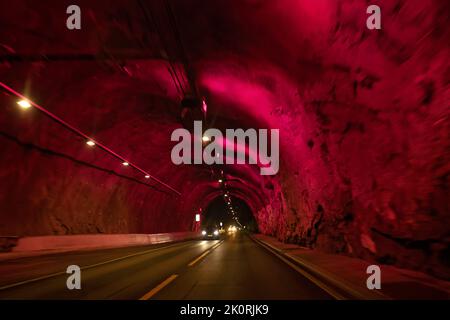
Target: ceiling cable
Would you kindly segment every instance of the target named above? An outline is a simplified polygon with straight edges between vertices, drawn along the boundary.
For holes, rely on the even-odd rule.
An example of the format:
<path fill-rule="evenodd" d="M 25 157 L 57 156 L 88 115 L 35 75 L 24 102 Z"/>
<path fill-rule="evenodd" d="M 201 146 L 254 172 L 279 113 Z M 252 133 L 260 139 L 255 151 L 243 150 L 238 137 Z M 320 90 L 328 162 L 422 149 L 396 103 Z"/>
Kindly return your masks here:
<path fill-rule="evenodd" d="M 33 106 L 44 114 L 70 131 L 85 139 L 87 144 L 91 146 L 97 146 L 101 149 L 110 154 L 121 161 L 124 166 L 128 166 L 133 168 L 142 173 L 146 179 L 151 179 L 169 189 L 176 194 L 180 196 L 181 194 L 179 191 L 149 173 L 120 155 L 112 150 L 106 146 L 91 138 L 87 135 L 78 129 L 57 116 L 46 109 L 30 100 L 23 95 L 13 89 L 0 81 L 0 86 L 12 94 L 23 100 L 19 102 L 19 105 L 27 106 L 31 105 Z"/>
<path fill-rule="evenodd" d="M 145 19 L 149 25 L 151 25 L 158 36 L 161 46 L 167 56 L 167 61 L 169 65 L 168 70 L 174 84 L 177 89 L 177 91 L 181 92 L 181 98 L 185 97 L 186 91 L 183 85 L 177 70 L 174 65 L 170 56 L 169 47 L 165 39 L 162 35 L 160 26 L 158 24 L 152 11 L 144 4 L 142 0 L 137 0 L 143 12 Z"/>

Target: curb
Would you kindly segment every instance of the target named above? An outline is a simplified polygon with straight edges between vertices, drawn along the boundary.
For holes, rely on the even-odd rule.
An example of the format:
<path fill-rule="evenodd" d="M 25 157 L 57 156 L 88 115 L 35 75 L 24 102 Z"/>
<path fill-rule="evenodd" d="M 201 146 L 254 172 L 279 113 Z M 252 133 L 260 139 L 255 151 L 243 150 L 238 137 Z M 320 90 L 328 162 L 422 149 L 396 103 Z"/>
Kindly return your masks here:
<path fill-rule="evenodd" d="M 251 239 L 278 257 L 283 260 L 285 259 L 302 270 L 296 270 L 334 297 L 339 300 L 391 300 L 393 299 L 377 291 L 373 291 L 367 292 L 362 290 L 344 279 L 337 277 L 329 272 L 324 270 L 317 266 L 304 261 L 299 258 L 284 252 L 284 251 L 264 241 L 251 236 L 250 237 Z"/>

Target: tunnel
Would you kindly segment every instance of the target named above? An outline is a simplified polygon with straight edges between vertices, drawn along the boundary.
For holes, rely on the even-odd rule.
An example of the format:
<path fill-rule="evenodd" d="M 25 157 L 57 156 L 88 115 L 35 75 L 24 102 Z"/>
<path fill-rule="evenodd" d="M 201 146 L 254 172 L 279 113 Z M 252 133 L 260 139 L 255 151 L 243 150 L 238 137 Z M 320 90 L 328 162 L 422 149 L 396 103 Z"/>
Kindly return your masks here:
<path fill-rule="evenodd" d="M 375 1 L 382 9 L 381 31 L 366 28 L 368 0 L 201 1 L 191 0 L 79 1 L 80 28 L 69 29 L 71 13 L 68 1 L 35 2 L 31 1 L 0 2 L 0 144 L 0 247 L 4 254 L 12 254 L 20 240 L 77 236 L 97 236 L 199 233 L 208 222 L 240 225 L 246 232 L 339 259 L 355 258 L 373 265 L 387 266 L 422 274 L 442 282 L 450 281 L 450 236 L 449 189 L 450 171 L 449 2 L 436 0 Z M 201 134 L 211 128 L 223 134 L 224 149 L 212 155 L 222 158 L 223 163 L 174 163 L 172 155 L 179 140 L 173 138 L 174 130 L 185 129 L 203 148 L 220 139 L 194 135 L 193 123 L 202 124 Z M 271 174 L 261 174 L 266 165 L 250 159 L 257 150 L 226 139 L 227 129 L 252 130 L 269 135 L 279 131 L 279 167 Z M 230 147 L 242 153 L 246 163 L 226 163 Z"/>
<path fill-rule="evenodd" d="M 204 227 L 211 225 L 217 227 L 217 228 L 224 227 L 224 228 L 237 225 L 238 227 L 250 230 L 252 232 L 257 232 L 258 230 L 254 215 L 246 202 L 239 198 L 231 197 L 229 201 L 226 197 L 219 196 L 210 202 L 206 208 L 204 215 L 203 224 Z M 230 215 L 230 205 L 233 210 Z"/>

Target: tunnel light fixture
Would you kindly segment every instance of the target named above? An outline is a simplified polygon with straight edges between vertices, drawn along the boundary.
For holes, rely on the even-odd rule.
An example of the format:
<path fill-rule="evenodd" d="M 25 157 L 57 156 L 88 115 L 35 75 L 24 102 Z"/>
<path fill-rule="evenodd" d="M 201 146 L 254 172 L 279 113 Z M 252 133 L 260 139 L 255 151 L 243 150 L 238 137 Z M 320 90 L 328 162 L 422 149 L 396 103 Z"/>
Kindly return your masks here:
<path fill-rule="evenodd" d="M 150 175 L 145 175 L 145 178 L 148 179 L 150 178 Z"/>
<path fill-rule="evenodd" d="M 20 100 L 16 103 L 23 109 L 27 109 L 31 108 L 32 104 L 31 106 L 30 102 L 24 99 Z"/>
<path fill-rule="evenodd" d="M 224 181 L 221 179 L 219 179 L 218 182 L 221 183 Z"/>
<path fill-rule="evenodd" d="M 42 106 L 38 104 L 33 102 L 23 95 L 6 84 L 0 81 L 0 89 L 2 88 L 18 98 L 17 103 L 20 108 L 24 109 L 28 109 L 33 107 L 66 129 L 70 131 L 83 139 L 90 146 L 96 145 L 100 149 L 118 159 L 121 161 L 125 161 L 123 157 L 105 145 L 101 144 L 102 143 L 92 141 L 88 135 L 83 132 L 66 121 L 62 119 Z M 171 186 L 155 177 L 156 176 L 151 176 L 152 180 L 153 180 L 157 183 L 162 185 L 177 195 L 181 196 L 180 192 Z M 149 175 L 150 174 L 135 164 L 131 164 L 126 161 L 121 163 L 125 166 L 131 165 L 135 170 L 140 172 L 145 175 Z"/>
<path fill-rule="evenodd" d="M 90 140 L 86 141 L 86 143 L 87 145 L 92 147 L 96 145 L 94 141 Z"/>

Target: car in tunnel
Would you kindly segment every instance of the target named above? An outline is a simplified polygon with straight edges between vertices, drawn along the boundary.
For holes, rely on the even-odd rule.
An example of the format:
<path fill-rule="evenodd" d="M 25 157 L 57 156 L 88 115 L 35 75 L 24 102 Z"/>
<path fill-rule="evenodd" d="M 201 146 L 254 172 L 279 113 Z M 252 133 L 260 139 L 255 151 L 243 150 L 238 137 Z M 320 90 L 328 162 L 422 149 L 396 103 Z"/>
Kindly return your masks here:
<path fill-rule="evenodd" d="M 202 231 L 202 237 L 203 239 L 212 240 L 217 240 L 221 238 L 221 234 L 218 227 L 214 226 L 206 226 Z"/>

